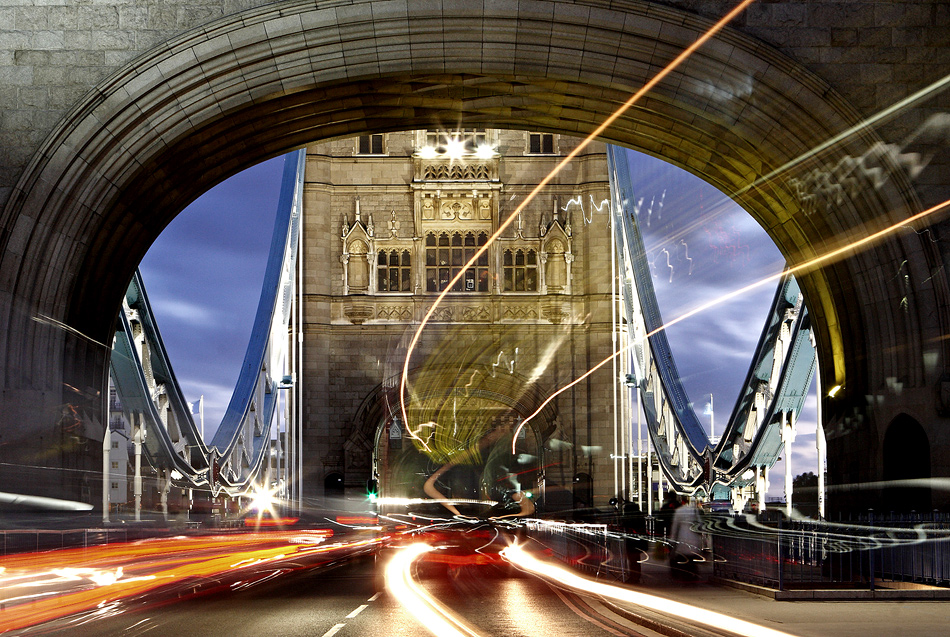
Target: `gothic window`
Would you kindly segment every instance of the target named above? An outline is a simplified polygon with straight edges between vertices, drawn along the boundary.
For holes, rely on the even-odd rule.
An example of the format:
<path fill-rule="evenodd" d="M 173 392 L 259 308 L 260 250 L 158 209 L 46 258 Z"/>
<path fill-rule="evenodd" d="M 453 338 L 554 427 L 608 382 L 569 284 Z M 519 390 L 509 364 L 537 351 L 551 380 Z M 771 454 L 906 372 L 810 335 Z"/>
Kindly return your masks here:
<path fill-rule="evenodd" d="M 363 155 L 379 155 L 384 154 L 383 145 L 383 134 L 371 134 L 369 135 L 362 135 L 358 137 L 358 154 Z"/>
<path fill-rule="evenodd" d="M 348 287 L 349 293 L 366 293 L 368 288 L 369 280 L 369 265 L 367 261 L 368 246 L 361 240 L 352 241 L 349 247 L 349 258 L 347 262 L 348 272 Z"/>
<path fill-rule="evenodd" d="M 411 292 L 411 258 L 409 250 L 380 250 L 378 254 L 377 267 L 377 292 Z"/>
<path fill-rule="evenodd" d="M 560 240 L 555 239 L 547 245 L 547 256 L 545 278 L 548 292 L 560 292 L 564 290 L 567 284 L 567 275 L 566 268 L 565 249 Z"/>
<path fill-rule="evenodd" d="M 487 243 L 487 234 L 483 232 L 476 234 L 472 232 L 464 233 L 456 232 L 451 234 L 447 233 L 428 233 L 426 236 L 425 259 L 426 292 L 440 292 L 446 290 L 450 282 L 462 269 L 465 264 L 472 259 L 479 248 Z M 489 279 L 488 256 L 486 252 L 479 256 L 475 264 L 465 270 L 464 275 L 452 286 L 451 291 L 465 293 L 489 291 Z"/>
<path fill-rule="evenodd" d="M 504 291 L 525 292 L 536 292 L 538 288 L 538 262 L 536 250 L 529 250 L 518 249 L 504 251 L 503 260 Z"/>
<path fill-rule="evenodd" d="M 528 133 L 528 145 L 527 154 L 555 154 L 554 143 L 554 135 L 549 133 Z"/>

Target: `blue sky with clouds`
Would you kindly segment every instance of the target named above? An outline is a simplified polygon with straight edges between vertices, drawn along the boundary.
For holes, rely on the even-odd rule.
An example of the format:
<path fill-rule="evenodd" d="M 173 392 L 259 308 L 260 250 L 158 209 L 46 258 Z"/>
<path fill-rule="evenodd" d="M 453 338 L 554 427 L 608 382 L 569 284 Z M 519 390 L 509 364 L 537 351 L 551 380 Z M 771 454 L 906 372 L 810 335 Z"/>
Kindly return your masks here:
<path fill-rule="evenodd" d="M 652 269 L 654 286 L 664 321 L 670 321 L 703 304 L 781 271 L 786 263 L 773 242 L 753 218 L 723 193 L 696 177 L 665 162 L 630 151 L 631 176 L 637 199 L 642 198 L 639 220 Z M 715 433 L 720 434 L 732 411 L 748 369 L 777 284 L 771 282 L 669 327 L 667 333 L 681 378 L 698 414 L 702 414 L 711 392 L 714 397 Z M 792 458 L 792 473 L 817 472 L 815 383 L 799 416 Z M 771 469 L 769 497 L 784 497 L 784 458 Z M 700 415 L 700 420 L 709 432 L 709 416 Z"/>
<path fill-rule="evenodd" d="M 260 293 L 278 199 L 283 159 L 277 158 L 247 169 L 206 193 L 176 217 L 146 255 L 140 267 L 172 363 L 187 400 L 193 401 L 204 395 L 206 430 L 209 438 L 227 407 L 245 352 Z M 699 179 L 663 161 L 631 152 L 630 163 L 636 196 L 643 199 L 639 218 L 653 269 L 654 284 L 664 320 L 669 321 L 699 305 L 781 270 L 785 262 L 771 240 L 752 218 L 721 192 Z M 699 414 L 713 393 L 716 433 L 721 433 L 748 369 L 775 288 L 771 283 L 668 328 L 668 336 L 684 385 Z M 813 389 L 799 420 L 798 435 L 793 450 L 793 474 L 815 470 L 815 398 Z M 770 496 L 782 496 L 784 466 L 782 460 L 772 469 Z M 699 415 L 708 431 L 710 417 Z"/>

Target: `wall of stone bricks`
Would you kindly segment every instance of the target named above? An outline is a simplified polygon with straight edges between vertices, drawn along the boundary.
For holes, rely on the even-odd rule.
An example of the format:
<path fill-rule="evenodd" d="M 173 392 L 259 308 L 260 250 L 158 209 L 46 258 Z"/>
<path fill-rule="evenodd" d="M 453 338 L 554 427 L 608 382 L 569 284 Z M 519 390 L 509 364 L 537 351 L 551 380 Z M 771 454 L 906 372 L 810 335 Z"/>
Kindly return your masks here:
<path fill-rule="evenodd" d="M 425 309 L 433 296 L 343 296 L 342 219 L 355 223 L 355 198 L 360 197 L 361 221 L 366 224 L 371 213 L 378 236 L 388 236 L 388 218 L 394 209 L 400 222 L 400 238 L 413 236 L 414 211 L 410 187 L 415 133 L 387 133 L 387 157 L 354 156 L 354 140 L 335 141 L 309 146 L 304 212 L 305 234 L 305 331 L 303 389 L 305 393 L 305 470 L 308 495 L 319 496 L 326 475 L 341 472 L 349 489 L 359 489 L 369 477 L 376 422 L 369 431 L 356 419 L 362 404 L 380 384 L 401 373 L 406 340 L 416 330 L 413 322 L 371 320 L 355 326 L 341 317 L 340 305 L 393 299 Z M 607 196 L 605 146 L 596 143 L 524 210 L 524 236 L 537 237 L 541 220 L 552 221 L 555 192 L 561 209 L 578 196 L 580 205 L 572 205 L 574 297 L 530 297 L 539 307 L 548 298 L 569 299 L 577 314 L 560 325 L 544 321 L 432 324 L 424 332 L 413 357 L 413 368 L 436 370 L 446 365 L 487 373 L 496 356 L 519 349 L 516 373 L 528 378 L 542 365 L 535 383 L 545 396 L 570 382 L 612 353 L 610 291 L 610 233 L 605 210 L 595 211 Z M 545 473 L 553 489 L 571 490 L 575 472 L 591 473 L 596 503 L 602 505 L 614 494 L 611 454 L 613 450 L 613 397 L 610 366 L 554 401 L 558 430 L 553 436 L 571 448 Z M 500 155 L 500 202 L 511 202 L 501 213 L 504 219 L 560 158 L 525 156 L 522 132 L 500 131 L 496 148 Z M 472 296 L 472 303 L 490 303 L 498 314 L 513 297 L 493 294 Z M 575 146 L 579 140 L 561 136 L 562 154 Z M 543 421 L 535 424 L 543 430 L 554 425 Z M 516 235 L 513 227 L 505 236 Z"/>
<path fill-rule="evenodd" d="M 16 180 L 35 151 L 67 111 L 99 82 L 140 54 L 161 45 L 179 34 L 233 13 L 270 3 L 265 0 L 60 0 L 0 0 L 0 205 L 5 203 Z"/>
<path fill-rule="evenodd" d="M 186 31 L 243 10 L 271 3 L 259 0 L 0 0 L 0 206 L 10 197 L 11 188 L 42 141 L 75 103 L 101 80 L 137 56 Z M 795 59 L 830 84 L 862 115 L 868 116 L 941 77 L 950 63 L 950 6 L 943 0 L 926 0 L 887 2 L 819 0 L 760 1 L 752 5 L 731 25 Z M 950 99 L 945 92 L 923 108 L 891 121 L 881 132 L 897 141 L 914 131 L 929 114 L 950 109 Z M 733 0 L 667 0 L 660 3 L 716 19 L 735 6 Z M 935 176 L 921 177 L 936 199 L 949 188 Z M 742 91 L 726 80 L 719 90 Z"/>

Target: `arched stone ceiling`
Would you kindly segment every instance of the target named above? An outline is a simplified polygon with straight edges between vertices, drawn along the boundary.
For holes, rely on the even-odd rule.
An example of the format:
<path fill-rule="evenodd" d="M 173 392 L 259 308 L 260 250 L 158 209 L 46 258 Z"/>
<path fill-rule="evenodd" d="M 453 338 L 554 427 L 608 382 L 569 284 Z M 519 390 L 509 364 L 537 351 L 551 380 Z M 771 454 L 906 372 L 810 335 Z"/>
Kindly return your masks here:
<path fill-rule="evenodd" d="M 152 242 L 175 215 L 208 188 L 248 166 L 313 141 L 362 133 L 462 124 L 587 134 L 712 24 L 674 9 L 637 1 L 572 3 L 538 1 L 404 3 L 359 1 L 340 3 L 283 2 L 239 14 L 193 31 L 138 58 L 98 86 L 60 124 L 31 162 L 4 210 L 3 225 L 10 233 L 2 263 L 2 289 L 16 306 L 52 317 L 96 340 L 106 341 L 130 275 Z M 915 206 L 908 189 L 855 190 L 831 208 L 803 211 L 789 174 L 761 184 L 755 180 L 857 122 L 854 114 L 825 84 L 770 48 L 726 28 L 606 130 L 602 139 L 656 155 L 692 172 L 732 195 L 763 225 L 790 262 L 797 263 L 868 230 L 883 217 L 899 218 Z M 890 293 L 857 284 L 854 276 L 878 257 L 865 253 L 803 276 L 803 286 L 816 323 L 827 385 L 844 374 L 845 361 L 863 361 L 863 341 L 848 337 L 864 328 L 861 312 L 843 314 L 836 308 L 856 293 L 869 308 L 884 302 Z M 6 370 L 32 359 L 29 331 L 12 316 L 6 350 Z M 828 162 L 875 141 L 860 136 L 824 159 Z M 906 236 L 893 250 L 917 253 L 922 249 Z M 31 370 L 19 369 L 28 384 Z"/>

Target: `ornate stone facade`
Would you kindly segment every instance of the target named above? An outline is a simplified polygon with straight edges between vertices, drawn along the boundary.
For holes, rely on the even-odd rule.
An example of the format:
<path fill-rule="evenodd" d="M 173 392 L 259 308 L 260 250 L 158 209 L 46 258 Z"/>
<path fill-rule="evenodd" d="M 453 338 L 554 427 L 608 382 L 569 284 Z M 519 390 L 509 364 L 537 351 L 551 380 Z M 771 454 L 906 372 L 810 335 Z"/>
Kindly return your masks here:
<path fill-rule="evenodd" d="M 448 292 L 431 314 L 410 361 L 410 392 L 418 403 L 447 404 L 451 394 L 456 427 L 462 411 L 470 423 L 512 423 L 531 414 L 547 396 L 610 354 L 610 238 L 604 202 L 608 196 L 606 156 L 602 145 L 593 144 L 499 231 L 523 200 L 579 140 L 545 133 L 547 153 L 534 152 L 526 132 L 473 129 L 440 136 L 438 131 L 387 133 L 382 140 L 345 139 L 309 147 L 305 201 L 305 334 L 303 379 L 307 484 L 319 487 L 330 474 L 342 474 L 347 488 L 360 489 L 376 470 L 387 487 L 390 437 L 395 423 L 399 429 L 398 389 L 407 343 L 442 291 Z M 555 399 L 522 439 L 539 463 L 542 455 L 554 467 L 533 474 L 533 487 L 559 492 L 561 501 L 573 506 L 572 485 L 578 472 L 600 477 L 594 491 L 606 502 L 611 472 L 606 452 L 611 435 L 610 372 L 603 372 Z M 441 143 L 454 139 L 462 144 L 452 157 Z M 574 494 L 581 506 L 595 504 L 587 492 Z M 359 154 L 373 145 L 383 153 Z"/>

